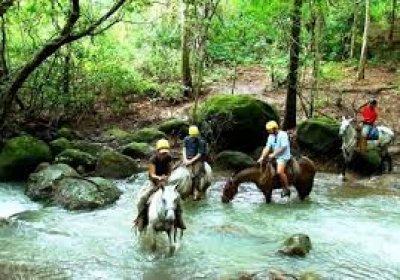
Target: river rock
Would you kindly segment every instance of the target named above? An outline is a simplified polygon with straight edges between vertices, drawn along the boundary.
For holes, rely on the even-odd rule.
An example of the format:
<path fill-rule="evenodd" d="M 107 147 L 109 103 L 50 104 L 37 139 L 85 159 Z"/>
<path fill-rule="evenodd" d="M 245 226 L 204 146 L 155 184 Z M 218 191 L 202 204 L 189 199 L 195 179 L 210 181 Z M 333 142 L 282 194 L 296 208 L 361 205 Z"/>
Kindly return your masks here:
<path fill-rule="evenodd" d="M 42 162 L 50 161 L 52 157 L 49 147 L 42 141 L 28 135 L 24 135 L 10 139 L 5 144 L 0 154 L 0 181 L 11 180 L 25 180 L 29 175 L 29 174 L 35 170 L 36 166 Z"/>
<path fill-rule="evenodd" d="M 71 140 L 81 138 L 81 136 L 75 131 L 71 129 L 66 127 L 61 127 L 57 132 L 57 137 L 60 138 L 65 138 L 69 140 Z"/>
<path fill-rule="evenodd" d="M 129 141 L 133 141 L 132 138 L 133 138 L 133 134 L 129 132 L 119 128 L 112 128 L 107 130 L 102 133 L 101 138 L 105 141 L 114 141 L 121 144 L 126 143 L 124 144 L 131 142 Z"/>
<path fill-rule="evenodd" d="M 71 142 L 67 138 L 61 137 L 50 142 L 49 145 L 53 154 L 53 155 L 57 155 L 67 149 L 72 148 L 72 146 Z"/>
<path fill-rule="evenodd" d="M 55 164 L 49 166 L 30 175 L 28 181 L 27 186 L 25 190 L 25 194 L 29 197 L 34 200 L 46 200 L 51 199 L 54 191 L 54 186 L 56 181 L 67 176 L 78 176 L 78 173 L 74 169 L 69 166 L 65 164 Z"/>
<path fill-rule="evenodd" d="M 136 162 L 131 158 L 120 153 L 116 151 L 106 151 L 108 152 L 103 152 L 100 156 L 96 166 L 96 174 L 102 177 L 113 178 L 126 178 L 139 171 L 139 168 Z"/>
<path fill-rule="evenodd" d="M 166 138 L 166 134 L 158 129 L 153 127 L 148 127 L 150 128 L 144 128 L 134 133 L 133 136 L 132 140 L 136 142 L 141 142 L 150 143 L 162 138 Z"/>
<path fill-rule="evenodd" d="M 1 217 L 0 218 L 0 227 L 4 226 L 9 224 L 9 220 L 7 218 Z"/>
<path fill-rule="evenodd" d="M 76 149 L 89 154 L 97 159 L 103 151 L 108 151 L 112 150 L 112 149 L 104 144 L 100 143 L 92 142 L 85 140 L 75 140 L 71 142 L 73 150 L 74 149 Z"/>
<path fill-rule="evenodd" d="M 309 151 L 316 156 L 323 156 L 330 157 L 338 155 L 341 153 L 341 139 L 338 134 L 340 125 L 337 121 L 326 118 L 311 118 L 299 124 L 297 132 L 297 140 L 298 144 L 301 149 L 305 149 Z"/>
<path fill-rule="evenodd" d="M 122 153 L 123 154 L 130 157 L 135 158 L 146 158 L 150 156 L 154 151 L 155 150 L 152 146 L 147 143 L 139 142 L 133 142 L 124 146 L 120 149 Z"/>
<path fill-rule="evenodd" d="M 305 272 L 300 275 L 299 280 L 321 280 L 322 278 L 321 276 L 316 273 L 312 272 Z"/>
<path fill-rule="evenodd" d="M 284 247 L 278 251 L 279 253 L 290 256 L 297 256 L 304 257 L 308 254 L 312 247 L 310 237 L 304 234 L 295 234 L 290 237 L 284 242 Z"/>
<path fill-rule="evenodd" d="M 400 191 L 400 174 L 383 174 L 385 175 L 377 176 L 368 179 L 364 179 L 357 181 L 357 185 L 371 188 L 388 189 L 396 190 Z"/>
<path fill-rule="evenodd" d="M 184 121 L 180 119 L 170 119 L 163 122 L 157 126 L 158 129 L 168 135 L 176 135 L 180 137 L 181 139 L 185 137 L 188 133 L 188 129 L 189 125 L 188 122 Z"/>
<path fill-rule="evenodd" d="M 56 157 L 55 162 L 56 163 L 63 163 L 68 165 L 74 168 L 79 168 L 77 167 L 82 166 L 87 170 L 94 170 L 94 168 L 96 164 L 97 159 L 91 155 L 85 152 L 75 149 L 67 149 L 61 153 Z"/>
<path fill-rule="evenodd" d="M 215 161 L 215 165 L 221 168 L 225 169 L 229 169 L 234 171 L 238 171 L 248 167 L 254 166 L 256 163 L 256 161 L 248 155 L 244 153 L 237 151 L 228 151 L 228 150 L 220 153 L 216 156 Z"/>
<path fill-rule="evenodd" d="M 54 201 L 67 209 L 72 210 L 94 209 L 100 207 L 113 203 L 119 198 L 122 193 L 111 181 L 99 177 L 89 178 L 79 178 L 65 177 L 56 183 Z"/>
<path fill-rule="evenodd" d="M 215 140 L 215 147 L 217 151 L 228 150 L 236 150 L 246 152 L 251 152 L 257 147 L 265 144 L 267 137 L 267 133 L 265 127 L 266 121 L 275 120 L 279 122 L 279 117 L 275 108 L 264 102 L 249 96 L 241 95 L 216 95 L 206 100 L 200 107 L 199 117 L 202 122 L 202 131 L 203 135 Z"/>

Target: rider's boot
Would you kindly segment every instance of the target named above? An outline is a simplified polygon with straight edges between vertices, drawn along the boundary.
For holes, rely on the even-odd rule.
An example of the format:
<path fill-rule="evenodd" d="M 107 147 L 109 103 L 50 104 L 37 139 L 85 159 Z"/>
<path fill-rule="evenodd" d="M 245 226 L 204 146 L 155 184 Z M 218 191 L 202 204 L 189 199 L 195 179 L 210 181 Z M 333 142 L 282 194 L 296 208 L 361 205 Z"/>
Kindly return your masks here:
<path fill-rule="evenodd" d="M 282 174 L 284 175 L 279 177 L 281 177 L 282 190 L 281 195 L 282 198 L 287 196 L 290 197 L 291 192 L 289 186 L 288 179 L 286 174 Z"/>

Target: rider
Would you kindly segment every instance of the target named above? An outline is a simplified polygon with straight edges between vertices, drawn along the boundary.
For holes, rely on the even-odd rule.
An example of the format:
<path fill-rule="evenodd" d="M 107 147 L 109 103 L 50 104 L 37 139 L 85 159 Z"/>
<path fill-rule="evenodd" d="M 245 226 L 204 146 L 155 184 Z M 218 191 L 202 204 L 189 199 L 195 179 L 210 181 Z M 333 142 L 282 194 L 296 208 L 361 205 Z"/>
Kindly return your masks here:
<path fill-rule="evenodd" d="M 272 120 L 266 123 L 266 129 L 269 134 L 267 142 L 264 148 L 260 157 L 257 161 L 258 163 L 262 163 L 265 158 L 273 159 L 276 158 L 277 166 L 277 171 L 280 177 L 282 184 L 282 188 L 283 190 L 281 194 L 282 197 L 289 196 L 290 198 L 290 192 L 288 179 L 285 173 L 285 168 L 288 161 L 290 160 L 291 156 L 289 138 L 287 132 L 280 130 L 277 122 Z"/>
<path fill-rule="evenodd" d="M 151 195 L 157 191 L 161 187 L 165 184 L 167 180 L 171 173 L 172 167 L 172 158 L 169 151 L 170 147 L 168 140 L 164 139 L 159 139 L 156 144 L 156 153 L 150 158 L 148 166 L 148 173 L 150 184 L 145 185 L 141 191 L 140 190 L 141 195 L 138 202 L 137 206 L 138 210 L 138 215 L 134 222 L 140 232 L 144 226 L 144 220 L 146 212 L 146 206 Z M 178 227 L 182 229 L 186 229 L 182 216 L 182 212 L 180 202 L 178 202 L 176 213 Z"/>
<path fill-rule="evenodd" d="M 191 174 L 192 179 L 192 183 L 194 195 L 193 199 L 198 201 L 200 194 L 200 180 L 203 175 L 204 177 L 205 171 L 204 162 L 207 155 L 207 144 L 205 140 L 200 137 L 200 133 L 198 127 L 192 124 L 189 128 L 189 136 L 184 137 L 183 154 L 183 161 L 184 165 L 188 168 Z"/>
<path fill-rule="evenodd" d="M 371 98 L 367 104 L 362 107 L 362 129 L 361 138 L 359 144 L 359 148 L 360 152 L 364 152 L 367 148 L 367 143 L 369 133 L 370 135 L 371 130 L 374 126 L 376 120 L 378 116 L 377 109 L 377 100 L 373 98 Z"/>

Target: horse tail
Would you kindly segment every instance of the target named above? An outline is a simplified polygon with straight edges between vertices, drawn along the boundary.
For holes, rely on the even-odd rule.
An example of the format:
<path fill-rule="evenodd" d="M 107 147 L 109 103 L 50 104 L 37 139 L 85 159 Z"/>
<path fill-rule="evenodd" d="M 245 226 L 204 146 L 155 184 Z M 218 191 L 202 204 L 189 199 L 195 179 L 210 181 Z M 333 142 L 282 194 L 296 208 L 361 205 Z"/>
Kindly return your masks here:
<path fill-rule="evenodd" d="M 314 179 L 316 172 L 316 168 L 314 162 L 306 156 L 302 156 L 298 161 L 299 169 L 300 171 L 296 181 L 296 185 L 295 185 L 299 196 L 301 200 L 302 200 L 308 196 L 311 192 L 313 187 Z"/>

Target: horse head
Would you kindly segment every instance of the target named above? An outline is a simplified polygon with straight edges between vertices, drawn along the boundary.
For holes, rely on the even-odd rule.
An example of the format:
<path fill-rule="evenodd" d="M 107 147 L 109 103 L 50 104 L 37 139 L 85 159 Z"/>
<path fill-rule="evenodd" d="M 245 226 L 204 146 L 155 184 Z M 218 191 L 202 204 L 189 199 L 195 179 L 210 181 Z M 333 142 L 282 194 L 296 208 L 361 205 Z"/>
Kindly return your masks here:
<path fill-rule="evenodd" d="M 175 220 L 175 211 L 177 208 L 178 202 L 180 198 L 180 196 L 177 190 L 178 185 L 168 185 L 161 188 L 162 191 L 161 198 L 160 216 L 166 221 L 170 224 L 172 224 Z"/>
<path fill-rule="evenodd" d="M 230 202 L 237 193 L 238 191 L 238 186 L 235 182 L 233 178 L 234 177 L 230 177 L 225 184 L 223 189 L 223 193 L 221 199 L 223 203 L 226 203 Z"/>
<path fill-rule="evenodd" d="M 354 120 L 354 118 L 349 118 L 347 119 L 346 117 L 342 116 L 342 120 L 339 130 L 339 136 L 342 137 L 346 134 L 345 133 L 347 130 L 351 125 Z"/>

